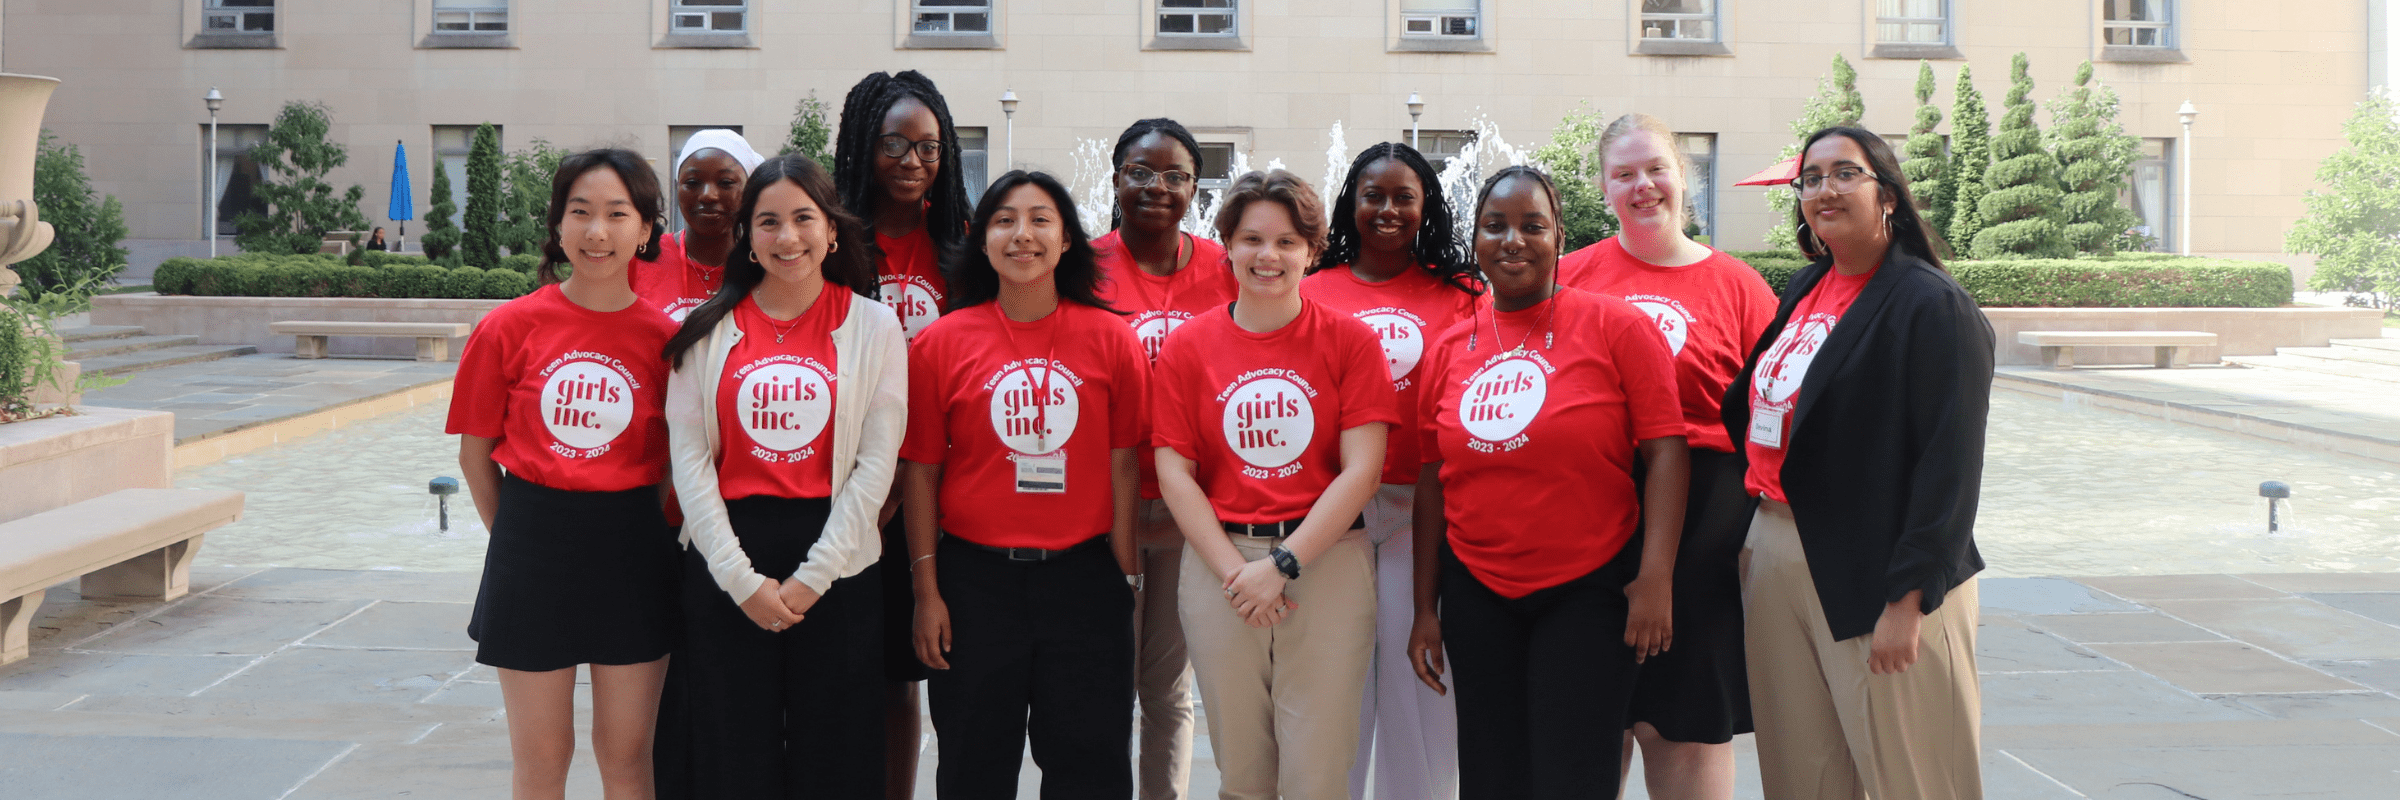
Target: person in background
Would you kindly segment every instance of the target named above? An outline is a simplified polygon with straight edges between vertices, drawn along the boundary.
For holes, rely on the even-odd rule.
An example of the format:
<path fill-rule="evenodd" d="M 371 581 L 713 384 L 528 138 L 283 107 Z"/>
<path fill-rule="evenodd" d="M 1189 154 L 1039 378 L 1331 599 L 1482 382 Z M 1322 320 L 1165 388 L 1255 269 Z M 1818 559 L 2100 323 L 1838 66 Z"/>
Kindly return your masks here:
<path fill-rule="evenodd" d="M 385 230 L 381 227 L 374 227 L 368 239 L 363 246 L 363 250 L 390 251 L 392 248 L 385 238 Z"/>
<path fill-rule="evenodd" d="M 693 310 L 717 294 L 722 285 L 728 258 L 737 245 L 739 227 L 734 217 L 749 173 L 764 160 L 739 134 L 728 129 L 705 129 L 692 134 L 677 157 L 673 173 L 675 199 L 686 227 L 661 238 L 661 255 L 655 261 L 638 262 L 634 269 L 635 293 L 679 323 Z"/>

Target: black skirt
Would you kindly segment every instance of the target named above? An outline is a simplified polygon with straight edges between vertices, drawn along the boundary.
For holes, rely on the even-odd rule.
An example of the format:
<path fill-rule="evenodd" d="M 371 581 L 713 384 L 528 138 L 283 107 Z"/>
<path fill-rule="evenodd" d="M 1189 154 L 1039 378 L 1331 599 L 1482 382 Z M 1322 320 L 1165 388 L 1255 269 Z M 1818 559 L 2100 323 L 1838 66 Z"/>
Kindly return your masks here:
<path fill-rule="evenodd" d="M 675 644 L 680 556 L 673 531 L 665 522 L 656 486 L 613 492 L 587 492 L 553 489 L 505 474 L 481 582 L 468 633 L 478 644 L 477 663 L 520 671 L 550 671 L 585 664 L 627 665 L 653 661 L 666 655 Z"/>
<path fill-rule="evenodd" d="M 882 531 L 882 553 L 877 565 L 882 576 L 880 589 L 883 593 L 883 648 L 886 680 L 894 682 L 913 682 L 925 680 L 929 671 L 915 654 L 913 642 L 913 616 L 914 612 L 913 579 L 909 571 L 910 559 L 905 531 L 906 513 L 896 513 Z"/>
<path fill-rule="evenodd" d="M 1670 649 L 1645 661 L 1640 671 L 1628 722 L 1648 721 L 1669 741 L 1718 744 L 1753 730 L 1746 674 L 1742 602 L 1737 563 L 1749 526 L 1753 505 L 1744 488 L 1747 461 L 1738 454 L 1697 448 L 1690 450 L 1691 470 L 1687 507 L 1673 578 L 1673 637 Z"/>

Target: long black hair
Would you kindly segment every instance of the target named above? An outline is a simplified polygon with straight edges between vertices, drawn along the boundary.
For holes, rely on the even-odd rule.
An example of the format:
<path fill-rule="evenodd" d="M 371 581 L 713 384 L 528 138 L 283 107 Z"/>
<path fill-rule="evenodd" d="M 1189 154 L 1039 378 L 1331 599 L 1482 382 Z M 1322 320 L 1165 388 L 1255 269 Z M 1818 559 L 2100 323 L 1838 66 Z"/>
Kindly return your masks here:
<path fill-rule="evenodd" d="M 1344 185 L 1333 206 L 1329 222 L 1328 244 L 1317 263 L 1307 269 L 1308 274 L 1354 262 L 1358 258 L 1362 236 L 1354 219 L 1363 171 L 1378 161 L 1389 158 L 1408 167 L 1421 182 L 1422 216 L 1411 250 L 1413 258 L 1432 275 L 1473 296 L 1482 292 L 1457 231 L 1436 171 L 1417 149 L 1399 142 L 1384 142 L 1367 147 L 1351 163 Z"/>
<path fill-rule="evenodd" d="M 550 201 L 545 214 L 545 239 L 537 272 L 540 282 L 547 284 L 561 281 L 556 268 L 571 263 L 562 244 L 560 230 L 572 186 L 585 172 L 600 168 L 612 169 L 625 185 L 637 215 L 649 223 L 651 230 L 645 242 L 635 254 L 639 260 L 654 261 L 660 256 L 660 241 L 666 225 L 663 194 L 656 175 L 642 156 L 632 151 L 619 148 L 599 148 L 576 153 L 563 158 L 553 176 Z"/>
<path fill-rule="evenodd" d="M 1165 135 L 1183 146 L 1191 157 L 1196 170 L 1200 167 L 1202 159 L 1199 145 L 1189 130 L 1173 119 L 1160 117 L 1137 120 L 1120 134 L 1112 151 L 1111 161 L 1112 169 L 1120 169 L 1124 166 L 1128 150 L 1141 139 L 1153 133 Z M 1110 229 L 1121 228 L 1122 217 L 1121 210 L 1113 202 L 1115 183 L 1111 178 L 1112 197 Z M 1198 199 L 1195 185 L 1194 202 Z"/>
<path fill-rule="evenodd" d="M 936 119 L 943 154 L 928 196 L 925 228 L 938 253 L 959 247 L 972 204 L 964 184 L 962 153 L 955 126 L 943 97 L 931 80 L 913 69 L 894 75 L 877 71 L 858 82 L 845 98 L 836 139 L 834 177 L 843 207 L 871 222 L 883 197 L 874 169 L 882 125 L 891 108 L 904 99 L 913 99 L 925 106 Z M 871 236 L 861 243 L 866 248 L 875 248 L 875 261 L 881 262 L 880 248 Z"/>
<path fill-rule="evenodd" d="M 949 281 L 948 310 L 953 312 L 997 299 L 1000 279 L 980 244 L 988 234 L 990 223 L 1009 193 L 1025 185 L 1037 186 L 1051 197 L 1061 215 L 1065 248 L 1051 276 L 1059 298 L 1114 312 L 1114 308 L 1096 295 L 1099 278 L 1096 255 L 1080 222 L 1069 190 L 1053 176 L 1037 171 L 1012 170 L 996 179 L 973 211 L 967 245 L 945 252 L 943 269 Z"/>
<path fill-rule="evenodd" d="M 1887 217 L 1892 246 L 1923 260 L 1938 270 L 1946 271 L 1941 254 L 1951 252 L 1948 244 L 1923 221 L 1893 149 L 1879 135 L 1858 127 L 1835 126 L 1818 130 L 1806 139 L 1801 150 L 1803 160 L 1809 148 L 1828 136 L 1841 136 L 1855 142 L 1865 155 L 1876 182 L 1894 207 Z M 1812 260 L 1831 261 L 1831 251 L 1818 245 L 1800 204 L 1794 204 L 1795 236 L 1800 252 Z"/>
<path fill-rule="evenodd" d="M 780 182 L 793 182 L 813 200 L 836 232 L 835 248 L 824 257 L 820 271 L 828 283 L 870 298 L 877 296 L 876 270 L 865 248 L 857 243 L 868 238 L 864 222 L 841 207 L 831 176 L 820 164 L 794 151 L 768 159 L 751 172 L 744 187 L 743 200 L 735 216 L 734 243 L 726 261 L 723 285 L 714 296 L 690 312 L 664 349 L 664 355 L 673 367 L 680 367 L 683 356 L 706 335 L 763 281 L 766 274 L 751 245 L 750 227 L 763 191 Z"/>

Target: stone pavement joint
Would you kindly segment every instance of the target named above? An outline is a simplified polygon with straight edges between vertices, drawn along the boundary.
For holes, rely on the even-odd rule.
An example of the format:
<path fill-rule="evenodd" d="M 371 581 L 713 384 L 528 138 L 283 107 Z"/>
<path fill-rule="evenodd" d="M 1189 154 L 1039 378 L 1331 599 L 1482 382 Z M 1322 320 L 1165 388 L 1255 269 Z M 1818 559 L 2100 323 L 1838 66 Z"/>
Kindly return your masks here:
<path fill-rule="evenodd" d="M 451 380 L 458 364 L 382 358 L 297 359 L 288 354 L 255 354 L 148 369 L 127 375 L 125 384 L 85 393 L 84 405 L 171 411 L 176 414 L 175 440 L 179 446 L 329 409 L 367 401 Z"/>

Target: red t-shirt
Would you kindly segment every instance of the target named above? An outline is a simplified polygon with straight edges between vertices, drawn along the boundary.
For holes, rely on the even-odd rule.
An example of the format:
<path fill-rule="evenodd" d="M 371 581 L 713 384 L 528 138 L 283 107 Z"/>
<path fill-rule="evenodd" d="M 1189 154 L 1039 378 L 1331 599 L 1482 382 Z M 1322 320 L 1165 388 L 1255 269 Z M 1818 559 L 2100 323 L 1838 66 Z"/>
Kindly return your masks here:
<path fill-rule="evenodd" d="M 876 232 L 876 240 L 883 253 L 883 262 L 878 265 L 879 297 L 898 314 L 905 333 L 912 341 L 946 309 L 946 282 L 939 267 L 939 255 L 925 227 L 921 226 L 916 230 L 895 239 Z"/>
<path fill-rule="evenodd" d="M 1563 257 L 1558 268 L 1560 284 L 1599 294 L 1621 297 L 1654 319 L 1676 357 L 1679 389 L 1690 447 L 1735 452 L 1721 415 L 1723 396 L 1777 310 L 1777 297 L 1755 270 L 1729 255 L 1712 249 L 1710 257 L 1682 267 L 1662 267 L 1638 260 L 1614 236 Z"/>
<path fill-rule="evenodd" d="M 1032 322 L 1008 321 L 995 300 L 935 320 L 911 346 L 909 358 L 909 427 L 900 458 L 942 467 L 939 503 L 943 531 L 989 546 L 1064 549 L 1110 530 L 1113 521 L 1112 448 L 1136 448 L 1148 371 L 1132 333 L 1114 312 L 1063 300 L 1052 314 Z M 1063 491 L 1022 491 L 1058 477 L 1051 456 L 1064 456 Z"/>
<path fill-rule="evenodd" d="M 1125 315 L 1121 318 L 1132 327 L 1147 358 L 1154 363 L 1169 332 L 1207 310 L 1231 302 L 1238 292 L 1222 246 L 1208 239 L 1186 235 L 1191 256 L 1183 268 L 1168 276 L 1155 276 L 1139 268 L 1116 230 L 1093 241 L 1098 269 L 1097 296 Z M 1155 461 L 1147 451 L 1139 459 L 1140 495 L 1145 498 L 1159 498 Z M 1150 442 L 1149 419 L 1145 409 L 1142 422 L 1143 442 Z"/>
<path fill-rule="evenodd" d="M 667 440 L 662 409 L 668 370 L 661 351 L 677 325 L 641 301 L 617 312 L 597 312 L 574 304 L 553 283 L 492 310 L 477 324 L 462 354 L 456 374 L 446 432 L 498 439 L 493 458 L 513 475 L 549 488 L 578 491 L 619 491 L 659 483 L 667 461 Z"/>
<path fill-rule="evenodd" d="M 1839 320 L 1874 275 L 1873 271 L 1855 276 L 1829 271 L 1796 306 L 1773 344 L 1763 352 L 1753 374 L 1749 401 L 1752 423 L 1747 436 L 1746 452 L 1749 466 L 1744 485 L 1749 493 L 1787 503 L 1780 477 L 1790 436 L 1789 419 L 1811 364 Z"/>
<path fill-rule="evenodd" d="M 1258 334 L 1241 329 L 1225 306 L 1197 316 L 1169 338 L 1156 363 L 1152 397 L 1153 445 L 1170 448 L 1196 462 L 1195 477 L 1223 522 L 1272 523 L 1303 517 L 1340 471 L 1339 431 L 1370 423 L 1397 423 L 1396 399 L 1376 335 L 1363 324 L 1306 299 L 1297 318 L 1276 331 Z"/>
<path fill-rule="evenodd" d="M 816 301 L 795 320 L 778 322 L 765 315 L 753 295 L 734 307 L 733 316 L 744 336 L 730 349 L 717 390 L 716 409 L 721 447 L 717 464 L 720 495 L 728 500 L 759 495 L 792 498 L 821 498 L 831 496 L 831 434 L 837 390 L 837 355 L 830 335 L 847 317 L 853 292 L 828 282 Z"/>
<path fill-rule="evenodd" d="M 1427 461 L 1439 461 L 1449 541 L 1462 564 L 1494 591 L 1512 599 L 1580 577 L 1610 561 L 1636 532 L 1641 510 L 1632 472 L 1638 441 L 1684 434 L 1676 393 L 1674 359 L 1650 318 L 1622 300 L 1565 288 L 1551 300 L 1519 311 L 1497 312 L 1485 300 L 1476 315 L 1448 330 L 1437 341 L 1427 366 L 1422 447 Z M 1525 352 L 1511 354 L 1522 340 Z"/>
<path fill-rule="evenodd" d="M 1307 276 L 1300 287 L 1304 296 L 1368 325 L 1379 336 L 1382 352 L 1397 394 L 1398 423 L 1389 430 L 1382 484 L 1415 485 L 1421 463 L 1418 442 L 1419 366 L 1431 338 L 1470 314 L 1475 297 L 1422 269 L 1412 268 L 1385 282 L 1377 284 L 1360 279 L 1345 264 Z"/>
<path fill-rule="evenodd" d="M 689 259 L 684 246 L 685 231 L 661 236 L 661 253 L 658 261 L 633 261 L 631 276 L 633 290 L 642 302 L 665 313 L 670 320 L 680 323 L 690 311 L 714 296 L 722 285 L 723 267 L 705 267 Z"/>

